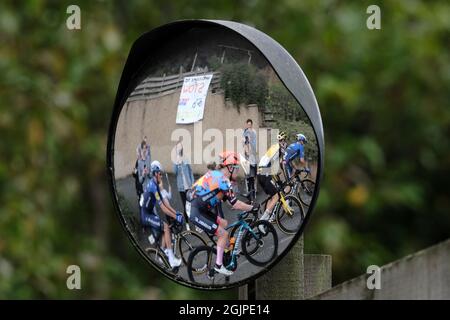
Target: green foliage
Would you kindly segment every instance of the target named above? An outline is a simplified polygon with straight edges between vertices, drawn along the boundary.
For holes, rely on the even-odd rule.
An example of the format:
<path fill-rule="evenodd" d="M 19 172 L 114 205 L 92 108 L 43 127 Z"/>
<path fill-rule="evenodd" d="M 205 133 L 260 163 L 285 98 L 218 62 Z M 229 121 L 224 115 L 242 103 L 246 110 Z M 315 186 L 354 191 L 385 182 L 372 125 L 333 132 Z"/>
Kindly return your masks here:
<path fill-rule="evenodd" d="M 267 80 L 264 75 L 257 71 L 256 67 L 250 64 L 240 62 L 242 63 L 230 63 L 222 65 L 219 69 L 221 72 L 221 86 L 224 91 L 224 95 L 225 99 L 229 99 L 238 109 L 243 104 L 247 105 L 250 104 L 256 104 L 264 110 L 267 94 Z"/>
<path fill-rule="evenodd" d="M 299 133 L 305 134 L 309 141 L 305 146 L 305 153 L 307 158 L 313 161 L 317 161 L 318 157 L 318 150 L 316 137 L 309 120 L 302 108 L 285 86 L 280 83 L 276 82 L 269 87 L 269 93 L 266 100 L 266 110 L 271 112 L 275 123 L 274 127 L 286 132 L 288 136 L 288 141 L 291 142 L 295 140 L 295 135 Z"/>
<path fill-rule="evenodd" d="M 218 70 L 221 68 L 222 64 L 218 56 L 216 55 L 211 55 L 207 60 L 207 65 L 209 70 L 217 71 Z"/>
<path fill-rule="evenodd" d="M 302 120 L 296 121 L 287 121 L 277 120 L 274 127 L 279 128 L 280 131 L 285 131 L 288 137 L 289 142 L 295 141 L 295 135 L 298 133 L 302 133 L 308 138 L 308 142 L 305 146 L 305 155 L 307 160 L 314 162 L 318 160 L 318 150 L 316 137 L 312 127 L 310 123 Z"/>
<path fill-rule="evenodd" d="M 274 113 L 274 118 L 278 121 L 278 125 L 282 125 L 286 121 L 300 121 L 307 122 L 309 121 L 304 111 L 292 95 L 286 88 L 285 86 L 280 83 L 276 83 L 270 86 L 266 104 L 268 110 Z"/>
<path fill-rule="evenodd" d="M 325 174 L 318 205 L 304 236 L 307 252 L 333 254 L 333 278 L 336 283 L 364 273 L 368 264 L 383 264 L 447 238 L 450 230 L 450 205 L 448 189 L 450 161 L 449 56 L 450 10 L 448 1 L 386 1 L 382 3 L 382 30 L 369 31 L 365 25 L 369 1 L 348 2 L 334 1 L 270 1 L 266 0 L 239 2 L 227 1 L 202 2 L 194 1 L 76 1 L 82 11 L 82 31 L 68 31 L 65 26 L 67 2 L 37 1 L 0 2 L 0 5 L 0 221 L 0 298 L 206 298 L 231 297 L 232 293 L 205 293 L 176 286 L 173 282 L 162 278 L 139 257 L 129 243 L 116 218 L 105 173 L 105 154 L 106 136 L 116 90 L 130 46 L 139 35 L 161 24 L 175 20 L 192 18 L 225 19 L 248 23 L 267 33 L 285 47 L 300 64 L 315 91 L 324 122 L 326 145 Z M 82 291 L 70 291 L 65 287 L 66 267 L 70 264 L 80 264 L 86 281 Z M 235 101 L 244 101 L 243 96 L 235 93 Z M 261 103 L 259 95 L 251 101 Z"/>

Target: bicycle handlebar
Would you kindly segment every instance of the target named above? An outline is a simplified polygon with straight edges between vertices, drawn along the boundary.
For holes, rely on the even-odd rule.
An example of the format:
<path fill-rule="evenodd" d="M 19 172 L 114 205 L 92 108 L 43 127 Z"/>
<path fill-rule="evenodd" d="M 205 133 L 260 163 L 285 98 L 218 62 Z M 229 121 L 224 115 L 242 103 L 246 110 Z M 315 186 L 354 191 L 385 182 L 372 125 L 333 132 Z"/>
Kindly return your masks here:
<path fill-rule="evenodd" d="M 174 219 L 172 218 L 171 222 L 170 220 L 169 223 L 169 229 L 170 229 L 172 233 L 177 234 L 182 232 L 183 228 L 183 224 L 181 224 Z"/>

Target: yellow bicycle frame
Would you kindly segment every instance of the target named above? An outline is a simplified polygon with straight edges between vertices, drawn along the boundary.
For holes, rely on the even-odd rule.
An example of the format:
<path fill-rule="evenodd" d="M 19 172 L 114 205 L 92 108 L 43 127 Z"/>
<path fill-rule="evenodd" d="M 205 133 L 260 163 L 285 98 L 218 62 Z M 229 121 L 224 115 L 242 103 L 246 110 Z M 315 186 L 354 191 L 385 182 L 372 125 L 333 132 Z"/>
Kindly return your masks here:
<path fill-rule="evenodd" d="M 294 212 L 293 212 L 292 208 L 288 205 L 284 196 L 284 192 L 279 192 L 280 197 L 279 201 L 280 201 L 283 207 L 283 208 L 288 215 L 292 216 Z M 279 180 L 279 179 L 278 175 L 272 175 L 272 179 L 275 181 Z"/>

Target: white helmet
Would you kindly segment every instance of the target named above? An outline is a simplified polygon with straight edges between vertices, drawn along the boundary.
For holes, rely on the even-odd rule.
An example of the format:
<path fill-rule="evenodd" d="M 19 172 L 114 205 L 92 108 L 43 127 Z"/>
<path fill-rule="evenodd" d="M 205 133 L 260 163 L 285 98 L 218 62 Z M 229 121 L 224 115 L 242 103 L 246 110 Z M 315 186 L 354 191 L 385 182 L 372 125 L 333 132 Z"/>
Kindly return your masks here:
<path fill-rule="evenodd" d="M 304 141 L 302 142 L 307 143 L 307 139 L 306 136 L 300 133 L 296 135 L 297 141 Z"/>
<path fill-rule="evenodd" d="M 285 140 L 287 138 L 287 134 L 283 131 L 282 131 L 277 135 L 277 139 L 278 141 L 282 140 Z"/>
<path fill-rule="evenodd" d="M 157 172 L 162 172 L 163 170 L 161 163 L 158 161 L 156 160 L 151 163 L 151 173 L 153 174 Z"/>

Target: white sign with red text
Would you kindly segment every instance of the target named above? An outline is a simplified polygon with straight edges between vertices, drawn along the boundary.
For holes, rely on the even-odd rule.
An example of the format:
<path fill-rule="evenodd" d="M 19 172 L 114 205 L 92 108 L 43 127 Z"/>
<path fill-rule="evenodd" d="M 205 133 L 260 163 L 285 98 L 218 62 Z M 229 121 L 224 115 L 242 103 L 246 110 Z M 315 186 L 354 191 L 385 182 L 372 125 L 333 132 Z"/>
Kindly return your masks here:
<path fill-rule="evenodd" d="M 204 108 L 209 86 L 213 76 L 213 74 L 189 77 L 185 77 L 181 91 L 177 112 L 176 123 L 179 124 L 190 124 L 202 120 L 204 112 Z"/>

